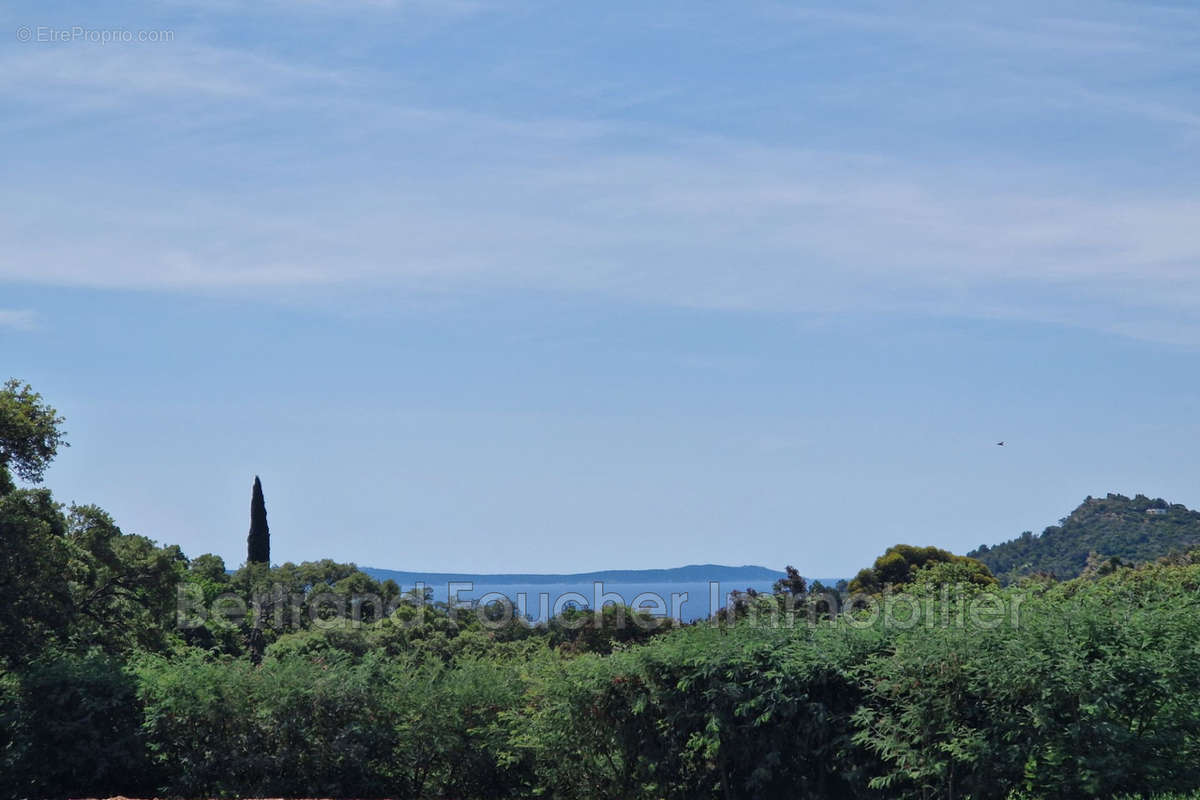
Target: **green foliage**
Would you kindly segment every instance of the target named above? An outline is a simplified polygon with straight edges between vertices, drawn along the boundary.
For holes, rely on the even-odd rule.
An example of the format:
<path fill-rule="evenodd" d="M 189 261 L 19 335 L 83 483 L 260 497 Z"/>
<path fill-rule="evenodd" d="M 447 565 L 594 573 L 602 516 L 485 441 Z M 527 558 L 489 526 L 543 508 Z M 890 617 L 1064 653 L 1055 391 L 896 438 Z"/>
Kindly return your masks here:
<path fill-rule="evenodd" d="M 1061 580 L 1081 576 L 1093 554 L 1101 560 L 1116 558 L 1123 562 L 1137 564 L 1200 547 L 1200 512 L 1190 510 L 1181 505 L 1139 495 L 1132 498 L 1110 493 L 1105 498 L 1088 498 L 1058 525 L 1047 527 L 1039 537 L 1027 532 L 1020 537 L 991 547 L 984 545 L 968 554 L 984 563 L 1004 582 L 1039 573 L 1051 574 Z"/>
<path fill-rule="evenodd" d="M 56 455 L 58 448 L 68 446 L 60 427 L 64 420 L 31 387 L 14 378 L 7 381 L 0 387 L 0 494 L 11 490 L 11 482 L 7 474 L 10 469 L 23 479 L 32 482 L 40 482 L 46 468 Z"/>
<path fill-rule="evenodd" d="M 344 654 L 323 659 L 291 655 L 267 658 L 259 668 L 238 660 L 209 660 L 195 654 L 174 660 L 155 658 L 142 662 L 139 671 L 146 735 L 154 760 L 168 775 L 167 792 L 185 796 L 384 796 L 414 798 L 431 796 L 510 797 L 526 792 L 527 769 L 505 753 L 507 735 L 500 711 L 517 705 L 523 687 L 516 669 L 493 662 L 470 662 L 451 669 L 433 662 L 419 664 L 373 652 L 358 660 Z"/>
<path fill-rule="evenodd" d="M 636 611 L 629 606 L 608 604 L 598 612 L 589 608 L 580 609 L 570 608 L 564 610 L 562 614 L 550 620 L 548 626 L 549 640 L 552 645 L 562 647 L 571 652 L 610 653 L 615 647 L 648 641 L 652 636 L 669 630 L 673 624 L 671 620 Z"/>
<path fill-rule="evenodd" d="M 52 797 L 109 795 L 121 792 L 151 794 L 156 789 L 157 777 L 147 757 L 141 733 L 135 679 L 119 660 L 94 650 L 80 655 L 61 653 L 39 660 L 20 673 L 0 673 L 0 795 L 11 797 Z"/>
<path fill-rule="evenodd" d="M 785 569 L 785 578 L 776 581 L 773 586 L 773 593 L 778 595 L 787 594 L 798 597 L 806 594 L 808 590 L 806 581 L 795 567 L 788 565 Z M 819 582 L 814 582 L 814 588 L 823 588 Z"/>
<path fill-rule="evenodd" d="M 174 622 L 175 588 L 184 571 L 185 559 L 177 547 L 160 548 L 151 540 L 142 536 L 123 534 L 107 513 L 95 506 L 72 506 L 68 517 L 67 536 L 72 548 L 70 563 L 71 602 L 78 615 L 70 629 L 71 639 L 84 646 L 100 645 L 111 652 L 127 652 L 135 649 L 162 650 L 167 649 Z"/>
<path fill-rule="evenodd" d="M 66 520 L 47 489 L 11 491 L 0 498 L 0 596 L 0 662 L 21 663 L 34 659 L 40 651 L 60 637 L 75 614 L 71 601 L 68 566 L 72 552 L 66 536 Z"/>
<path fill-rule="evenodd" d="M 188 649 L 176 654 L 138 657 L 132 674 L 98 653 L 82 676 L 69 657 L 0 677 L 0 712 L 11 773 L 38 784 L 29 769 L 48 748 L 62 747 L 69 759 L 52 785 L 67 787 L 102 760 L 105 791 L 147 791 L 138 781 L 153 775 L 158 792 L 186 796 L 313 796 L 639 798 L 1004 798 L 1013 795 L 1070 798 L 1192 790 L 1200 781 L 1200 557 L 1046 587 L 1005 589 L 999 597 L 1018 610 L 986 625 L 971 614 L 942 616 L 942 607 L 987 596 L 988 589 L 968 582 L 945 594 L 935 573 L 952 575 L 964 565 L 945 561 L 923 569 L 911 586 L 918 600 L 934 600 L 911 625 L 847 616 L 800 627 L 689 626 L 602 654 L 551 646 L 548 632 L 509 639 L 439 609 L 405 606 L 395 616 L 357 627 L 316 627 L 280 636 L 261 663 Z M 71 736 L 87 743 L 96 718 L 118 734 L 98 749 L 55 744 Z M 30 689 L 39 681 L 76 688 L 56 693 Z M 81 699 L 101 705 L 85 719 L 74 712 Z M 32 730 L 58 731 L 39 743 Z"/>
<path fill-rule="evenodd" d="M 264 650 L 282 636 L 324 625 L 337 625 L 344 616 L 350 623 L 378 621 L 401 600 L 399 589 L 392 581 L 378 582 L 358 570 L 355 565 L 338 563 L 328 559 L 298 564 L 287 563 L 274 567 L 259 563 L 248 563 L 231 576 L 224 573 L 224 563 L 214 555 L 199 556 L 182 575 L 185 582 L 180 588 L 182 601 L 187 609 L 185 637 L 191 645 L 235 655 L 245 654 L 254 634 Z"/>
<path fill-rule="evenodd" d="M 14 491 L 0 498 L 0 535 L 5 545 L 0 552 L 0 648 L 0 658 L 17 665 L 36 658 L 43 651 L 57 647 L 84 649 L 97 645 L 115 654 L 139 648 L 164 649 L 170 645 L 175 587 L 183 570 L 183 556 L 176 547 L 160 548 L 145 537 L 123 534 L 108 515 L 95 506 L 73 506 L 67 516 L 46 489 Z"/>
<path fill-rule="evenodd" d="M 1019 623 L 992 628 L 919 628 L 900 634 L 890 652 L 872 657 L 863 673 L 869 699 L 855 714 L 858 742 L 876 753 L 888 765 L 871 783 L 892 797 L 1001 797 L 1017 789 L 1038 797 L 1084 798 L 1110 794 L 1189 790 L 1200 784 L 1200 615 L 1200 568 L 1163 566 L 1061 585 L 1030 596 L 1020 613 Z"/>
<path fill-rule="evenodd" d="M 209 604 L 220 594 L 229 589 L 230 581 L 223 558 L 212 554 L 203 554 L 189 560 L 185 576 L 186 581 L 194 585 L 199 589 L 205 605 Z"/>
<path fill-rule="evenodd" d="M 154 761 L 169 770 L 166 789 L 173 794 L 191 796 L 247 794 L 296 794 L 299 788 L 323 794 L 367 794 L 371 752 L 389 752 L 390 732 L 377 718 L 387 710 L 375 689 L 387 684 L 370 667 L 354 670 L 302 660 L 269 663 L 258 669 L 244 661 L 216 660 L 194 655 L 178 660 L 148 659 L 139 666 L 140 692 L 145 718 L 145 730 Z"/>
<path fill-rule="evenodd" d="M 986 566 L 974 558 L 956 555 L 948 551 L 931 546 L 925 547 L 899 544 L 889 548 L 883 555 L 876 559 L 872 567 L 861 570 L 848 586 L 850 593 L 878 594 L 888 587 L 904 587 L 916 581 L 921 571 L 936 565 L 951 564 L 957 567 L 954 573 L 957 581 L 982 585 L 994 585 L 996 581 Z"/>
<path fill-rule="evenodd" d="M 845 797 L 861 795 L 862 751 L 853 743 L 849 717 L 861 693 L 850 670 L 879 644 L 875 634 L 828 627 L 817 630 L 717 629 L 702 625 L 664 636 L 645 646 L 604 657 L 586 656 L 569 662 L 544 664 L 531 691 L 529 716 L 516 743 L 536 754 L 539 782 L 561 798 L 658 798 Z"/>

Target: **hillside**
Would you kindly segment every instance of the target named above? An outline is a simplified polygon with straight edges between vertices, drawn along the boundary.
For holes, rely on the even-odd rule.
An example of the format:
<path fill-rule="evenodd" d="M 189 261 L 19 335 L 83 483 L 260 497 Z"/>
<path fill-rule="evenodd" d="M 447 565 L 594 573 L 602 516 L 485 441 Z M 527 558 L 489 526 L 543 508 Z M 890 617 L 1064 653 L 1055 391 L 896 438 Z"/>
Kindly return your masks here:
<path fill-rule="evenodd" d="M 984 562 L 997 577 L 1006 582 L 1022 576 L 1039 572 L 1050 573 L 1062 580 L 1076 577 L 1083 572 L 1090 553 L 1094 552 L 1106 558 L 1115 556 L 1126 562 L 1142 563 L 1166 555 L 1200 547 L 1200 513 L 1162 499 L 1152 499 L 1140 494 L 1133 498 L 1109 493 L 1105 498 L 1088 498 L 1058 525 L 1048 527 L 1039 536 L 1027 531 L 1017 538 L 991 547 L 985 545 L 967 554 Z"/>

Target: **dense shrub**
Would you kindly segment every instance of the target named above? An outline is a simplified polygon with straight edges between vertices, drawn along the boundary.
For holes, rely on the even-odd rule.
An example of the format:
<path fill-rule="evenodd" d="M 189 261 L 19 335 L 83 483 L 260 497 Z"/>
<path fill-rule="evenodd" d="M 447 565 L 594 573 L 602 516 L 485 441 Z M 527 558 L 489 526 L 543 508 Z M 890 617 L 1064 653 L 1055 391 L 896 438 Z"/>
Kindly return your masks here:
<path fill-rule="evenodd" d="M 818 630 L 718 629 L 700 626 L 663 637 L 653 643 L 606 657 L 587 656 L 542 670 L 531 696 L 532 712 L 518 741 L 536 753 L 540 783 L 562 798 L 847 797 L 863 794 L 861 773 L 869 758 L 853 741 L 849 718 L 861 695 L 851 670 L 882 641 L 874 632 L 827 626 Z"/>
<path fill-rule="evenodd" d="M 176 660 L 157 658 L 144 662 L 139 671 L 147 737 L 155 761 L 167 768 L 169 793 L 186 796 L 210 795 L 408 797 L 440 796 L 505 797 L 527 788 L 520 760 L 501 756 L 506 744 L 500 713 L 516 705 L 523 689 L 512 668 L 489 662 L 472 662 L 453 667 L 369 653 L 358 661 L 346 653 L 331 653 L 327 659 L 292 655 L 267 659 L 259 668 L 234 660 L 209 660 L 196 655 Z"/>
<path fill-rule="evenodd" d="M 1200 625 L 1195 568 L 1155 568 L 1138 571 L 1125 570 L 1099 581 L 1081 581 L 1059 586 L 1031 598 L 1022 610 L 1018 626 L 917 629 L 899 635 L 891 651 L 873 656 L 862 673 L 868 699 L 855 715 L 858 742 L 876 752 L 888 766 L 871 783 L 891 797 L 1004 797 L 1011 791 L 1023 790 L 1037 797 L 1074 798 L 1193 789 L 1200 784 Z"/>
<path fill-rule="evenodd" d="M 158 779 L 147 757 L 141 733 L 134 677 L 116 659 L 95 651 L 79 655 L 63 654 L 27 665 L 20 673 L 0 674 L 0 795 L 12 797 L 55 797 L 126 793 L 153 793 Z"/>
<path fill-rule="evenodd" d="M 114 794 L 504 798 L 838 798 L 1078 798 L 1193 790 L 1200 785 L 1200 566 L 1189 561 L 1115 572 L 1090 580 L 1004 591 L 1010 607 L 1020 598 L 1022 610 L 986 624 L 957 610 L 986 589 L 970 582 L 951 591 L 918 579 L 916 615 L 782 627 L 702 624 L 664 633 L 641 644 L 617 644 L 610 654 L 566 652 L 536 638 L 499 642 L 482 631 L 444 629 L 436 618 L 418 627 L 372 626 L 353 631 L 306 631 L 279 638 L 260 665 L 183 646 L 173 655 L 142 655 L 126 667 L 112 655 L 62 653 L 0 675 L 0 791 L 12 797 Z"/>

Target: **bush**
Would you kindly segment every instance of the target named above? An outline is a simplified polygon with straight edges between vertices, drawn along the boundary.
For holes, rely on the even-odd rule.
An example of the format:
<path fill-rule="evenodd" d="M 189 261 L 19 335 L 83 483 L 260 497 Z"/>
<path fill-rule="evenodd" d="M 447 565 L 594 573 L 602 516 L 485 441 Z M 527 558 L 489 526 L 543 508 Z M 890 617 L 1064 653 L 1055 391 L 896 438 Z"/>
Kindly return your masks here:
<path fill-rule="evenodd" d="M 139 668 L 146 731 L 155 760 L 169 770 L 168 793 L 186 796 L 210 795 L 408 797 L 438 796 L 507 797 L 527 788 L 520 761 L 504 755 L 505 729 L 500 716 L 518 703 L 523 690 L 512 668 L 489 662 L 468 662 L 452 668 L 433 661 L 421 663 L 371 652 L 358 661 L 348 654 L 331 651 L 316 659 L 293 654 L 267 659 L 259 668 L 234 660 L 209 660 L 197 655 L 178 660 L 150 659 Z"/>
<path fill-rule="evenodd" d="M 546 665 L 534 690 L 529 728 L 519 740 L 536 754 L 540 783 L 562 798 L 650 798 L 849 797 L 863 795 L 861 775 L 872 758 L 853 742 L 850 716 L 861 694 L 851 670 L 881 641 L 874 632 L 826 626 L 814 630 L 716 629 L 700 626 L 664 636 L 647 645 L 603 658 L 588 655 L 568 663 Z"/>
<path fill-rule="evenodd" d="M 943 588 L 932 576 L 961 577 L 953 562 L 926 569 L 911 585 L 917 599 L 894 598 L 899 616 L 859 616 L 788 627 L 700 624 L 666 632 L 640 644 L 606 640 L 607 655 L 550 647 L 542 635 L 502 642 L 482 629 L 447 629 L 438 615 L 413 628 L 383 623 L 352 631 L 309 630 L 280 637 L 260 665 L 183 646 L 174 656 L 140 655 L 131 667 L 98 652 L 56 655 L 0 675 L 0 797 L 167 793 L 174 796 L 303 796 L 427 798 L 637 798 L 746 800 L 750 798 L 1082 798 L 1194 791 L 1200 784 L 1200 563 L 1184 562 L 1134 569 L 1119 568 L 1100 578 L 1005 590 L 1005 612 L 985 621 L 965 611 L 965 603 L 986 598 L 986 587 L 969 581 Z"/>
<path fill-rule="evenodd" d="M 888 767 L 871 782 L 892 797 L 1002 797 L 1019 790 L 1037 797 L 1075 798 L 1192 790 L 1200 785 L 1200 624 L 1193 576 L 1175 567 L 1121 572 L 1097 582 L 1071 582 L 1032 598 L 1022 610 L 1019 625 L 992 629 L 916 629 L 899 636 L 892 651 L 872 657 L 862 675 L 868 698 L 855 717 L 858 742 L 876 752 Z"/>
<path fill-rule="evenodd" d="M 134 676 L 118 661 L 97 651 L 80 655 L 64 654 L 31 663 L 22 672 L 0 675 L 0 793 L 12 797 L 55 797 L 125 793 L 153 793 L 157 781 L 141 735 Z"/>

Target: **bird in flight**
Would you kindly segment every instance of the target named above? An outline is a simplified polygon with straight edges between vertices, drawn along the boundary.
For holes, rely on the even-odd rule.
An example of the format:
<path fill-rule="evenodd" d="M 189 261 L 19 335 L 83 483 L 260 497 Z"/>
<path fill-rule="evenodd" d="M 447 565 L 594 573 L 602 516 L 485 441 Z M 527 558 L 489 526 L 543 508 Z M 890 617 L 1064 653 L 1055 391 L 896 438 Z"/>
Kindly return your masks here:
<path fill-rule="evenodd" d="M 996 443 L 998 447 L 999 446 L 1005 446 L 1005 442 L 1004 441 L 1000 441 Z"/>

